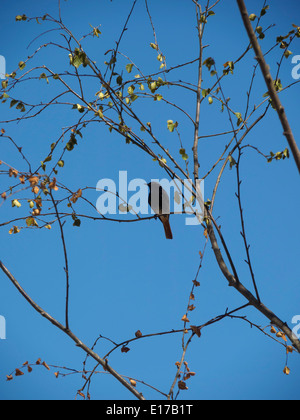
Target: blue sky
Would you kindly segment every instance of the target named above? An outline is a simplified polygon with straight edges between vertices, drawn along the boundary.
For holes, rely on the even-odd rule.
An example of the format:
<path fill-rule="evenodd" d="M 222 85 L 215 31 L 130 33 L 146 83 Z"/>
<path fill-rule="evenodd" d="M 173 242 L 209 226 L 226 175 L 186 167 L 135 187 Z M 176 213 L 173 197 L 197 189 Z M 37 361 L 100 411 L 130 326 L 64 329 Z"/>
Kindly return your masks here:
<path fill-rule="evenodd" d="M 70 219 L 64 226 L 70 266 L 70 329 L 91 347 L 99 334 L 116 342 L 132 339 L 139 328 L 144 335 L 183 328 L 182 320 L 205 241 L 202 227 L 185 226 L 184 216 L 172 216 L 171 223 L 174 239 L 166 242 L 160 221 L 153 220 L 136 223 L 116 223 L 83 219 L 80 228 L 73 227 Z M 242 196 L 248 241 L 261 299 L 274 312 L 291 326 L 293 316 L 300 314 L 298 219 L 300 203 L 298 191 L 299 176 L 293 159 L 269 163 L 252 149 L 246 149 L 241 162 Z M 187 381 L 188 390 L 180 393 L 180 399 L 299 399 L 300 359 L 295 353 L 289 356 L 290 376 L 283 375 L 286 349 L 240 319 L 225 319 L 204 329 L 200 339 L 193 338 L 185 359 L 196 375 Z M 6 376 L 27 361 L 31 363 L 40 358 L 49 364 L 81 370 L 85 355 L 70 339 L 35 312 L 1 272 L 0 277 L 0 314 L 6 318 L 6 340 L 0 340 L 0 399 L 72 399 L 84 381 L 79 373 L 56 379 L 53 372 L 61 369 L 52 367 L 50 373 L 42 366 L 34 367 L 32 372 L 6 383 Z M 17 235 L 9 235 L 10 226 L 1 227 L 1 259 L 25 289 L 39 305 L 60 321 L 64 322 L 65 287 L 64 262 L 58 224 L 50 230 L 24 229 Z M 86 186 L 95 188 L 99 179 L 112 178 L 117 184 L 119 171 L 128 171 L 128 179 L 160 179 L 166 176 L 161 167 L 149 157 L 117 135 L 98 125 L 89 125 L 72 153 L 65 155 L 65 166 L 59 172 L 58 178 L 73 191 Z M 167 393 L 176 373 L 175 361 L 180 361 L 182 333 L 140 339 L 129 345 L 130 351 L 125 354 L 117 350 L 110 355 L 109 362 L 121 374 L 141 380 Z M 91 0 L 83 4 L 77 0 L 62 1 L 63 22 L 79 37 L 101 23 L 101 38 L 88 38 L 82 43 L 100 68 L 104 69 L 105 52 L 113 48 L 132 4 L 130 0 Z M 30 22 L 15 22 L 15 15 L 41 16 L 47 13 L 58 16 L 57 2 L 41 1 L 17 2 L 3 4 L 0 19 L 1 55 L 5 57 L 9 74 L 44 42 L 61 40 L 57 32 L 50 32 L 35 40 L 39 34 L 54 27 Z M 161 2 L 150 0 L 149 4 L 160 48 L 166 56 L 168 68 L 197 58 L 198 50 L 194 7 L 177 0 Z M 0 124 L 36 166 L 48 155 L 50 146 L 61 134 L 62 128 L 76 123 L 77 111 L 56 105 L 35 119 L 17 124 Z M 198 325 L 246 303 L 243 297 L 227 285 L 217 265 L 209 243 L 198 279 L 202 286 L 195 289 L 195 311 L 188 313 L 192 325 Z M 248 42 L 234 0 L 219 3 L 207 27 L 204 58 L 214 57 L 218 72 L 222 72 L 224 63 L 236 59 L 244 50 Z M 237 203 L 235 170 L 226 168 L 216 197 L 214 215 L 221 227 L 242 281 L 251 291 L 251 279 L 246 265 Z M 167 129 L 167 119 L 178 121 L 182 141 L 191 162 L 193 131 L 191 123 L 177 110 L 164 104 L 140 99 L 134 105 L 145 121 L 149 121 L 166 148 L 180 160 L 178 137 Z M 147 74 L 160 70 L 155 52 L 149 45 L 154 39 L 143 1 L 139 1 L 119 49 Z M 225 78 L 222 87 L 235 112 L 244 113 L 254 62 L 251 52 L 236 67 L 234 74 Z M 287 146 L 277 115 L 270 109 L 267 116 L 248 136 L 245 144 L 251 144 L 267 154 L 284 150 Z M 276 22 L 262 42 L 264 52 L 272 46 L 277 36 L 287 34 L 299 13 L 299 2 L 287 1 L 284 8 L 278 1 L 273 4 L 262 22 L 264 28 Z M 222 113 L 215 100 L 213 105 L 202 104 L 199 135 L 205 135 L 231 130 L 226 112 Z M 94 376 L 90 391 L 93 399 L 129 399 L 133 396 L 106 373 Z M 231 138 L 227 136 L 202 139 L 199 143 L 200 176 L 206 174 Z M 30 103 L 44 101 L 57 91 L 53 81 L 35 80 L 20 85 L 20 95 Z M 299 139 L 299 83 L 280 94 L 296 138 Z M 45 63 L 58 72 L 69 68 L 67 53 L 48 46 L 32 62 L 33 67 Z M 175 87 L 163 90 L 164 97 L 178 104 L 194 117 L 195 111 L 194 95 Z M 0 139 L 0 159 L 26 172 L 26 165 L 9 142 Z M 181 79 L 197 84 L 197 65 L 193 64 L 166 76 L 175 82 Z M 257 72 L 250 106 L 260 103 L 266 90 L 261 75 Z M 280 76 L 284 87 L 293 83 L 291 57 L 283 61 Z M 0 208 L 2 222 L 18 216 L 25 209 L 12 208 L 8 199 Z M 238 313 L 263 328 L 269 321 L 254 310 L 248 308 Z M 205 181 L 205 198 L 210 200 L 219 168 Z M 274 75 L 281 51 L 278 47 L 267 56 Z M 112 348 L 108 340 L 100 339 L 95 350 L 102 357 Z M 162 398 L 160 394 L 141 384 L 138 388 L 148 399 Z M 18 115 L 5 104 L 1 105 L 1 121 Z M 99 86 L 88 79 L 85 85 L 92 101 Z M 127 78 L 125 66 L 128 62 L 123 56 L 117 67 Z M 259 14 L 263 2 L 256 0 L 250 13 Z M 89 190 L 87 197 L 95 204 L 100 192 Z M 294 55 L 300 54 L 299 38 L 290 47 Z M 208 88 L 212 78 L 204 69 L 203 86 Z M 10 182 L 6 175 L 1 174 L 1 192 Z M 78 204 L 78 213 L 88 210 Z M 89 360 L 88 369 L 95 365 Z M 89 214 L 98 216 L 89 209 Z"/>

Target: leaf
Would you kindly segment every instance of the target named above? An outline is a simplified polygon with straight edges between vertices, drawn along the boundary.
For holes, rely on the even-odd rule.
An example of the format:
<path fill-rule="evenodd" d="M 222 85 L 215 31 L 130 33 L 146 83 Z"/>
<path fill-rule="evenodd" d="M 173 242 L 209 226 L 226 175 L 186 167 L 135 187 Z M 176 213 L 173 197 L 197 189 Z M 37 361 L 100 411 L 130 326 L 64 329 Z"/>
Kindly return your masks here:
<path fill-rule="evenodd" d="M 284 52 L 284 54 L 285 58 L 289 58 L 288 57 L 293 54 L 291 51 L 288 50 Z"/>
<path fill-rule="evenodd" d="M 195 326 L 193 326 L 191 325 L 190 327 L 193 332 L 200 338 L 201 334 L 201 331 L 199 327 Z"/>
<path fill-rule="evenodd" d="M 39 80 L 44 79 L 46 80 L 47 84 L 49 84 L 49 81 L 47 75 L 44 73 L 42 73 L 39 78 Z"/>
<path fill-rule="evenodd" d="M 161 101 L 163 98 L 164 97 L 160 94 L 155 94 L 154 99 L 156 101 Z"/>
<path fill-rule="evenodd" d="M 81 220 L 77 218 L 76 218 L 73 224 L 74 227 L 80 227 L 81 225 Z"/>
<path fill-rule="evenodd" d="M 25 21 L 27 20 L 27 16 L 24 14 L 22 15 L 17 15 L 15 19 L 17 22 L 20 21 Z"/>
<path fill-rule="evenodd" d="M 34 226 L 38 227 L 38 223 L 36 221 L 33 217 L 28 217 L 26 220 L 26 225 L 29 227 Z"/>
<path fill-rule="evenodd" d="M 22 370 L 16 369 L 15 372 L 15 376 L 20 376 L 24 375 L 24 372 L 20 371 Z"/>
<path fill-rule="evenodd" d="M 158 50 L 158 45 L 157 45 L 154 43 L 150 43 L 151 48 L 155 49 L 153 50 Z"/>
<path fill-rule="evenodd" d="M 50 370 L 50 368 L 44 360 L 42 363 L 42 365 L 48 370 Z"/>
<path fill-rule="evenodd" d="M 133 66 L 133 64 L 131 63 L 129 64 L 127 64 L 126 67 L 126 71 L 129 73 L 131 73 Z"/>
<path fill-rule="evenodd" d="M 77 202 L 78 198 L 82 197 L 82 189 L 78 189 L 76 193 L 73 193 L 72 197 L 71 197 L 70 201 L 75 204 Z"/>
<path fill-rule="evenodd" d="M 142 334 L 140 330 L 137 330 L 135 333 L 136 338 L 138 338 L 142 337 Z"/>
<path fill-rule="evenodd" d="M 23 70 L 24 69 L 26 65 L 24 61 L 20 61 L 18 65 L 20 70 Z"/>
<path fill-rule="evenodd" d="M 180 319 L 185 322 L 190 322 L 189 319 L 188 319 L 186 314 Z"/>
<path fill-rule="evenodd" d="M 289 375 L 290 374 L 290 370 L 286 365 L 283 371 L 284 374 Z"/>
<path fill-rule="evenodd" d="M 189 388 L 185 385 L 187 384 L 183 381 L 181 380 L 179 381 L 178 382 L 178 388 L 181 390 L 186 390 Z"/>
<path fill-rule="evenodd" d="M 184 148 L 181 148 L 179 151 L 179 152 L 181 155 L 183 160 L 186 161 L 188 158 L 188 154 L 187 156 L 186 152 Z"/>
<path fill-rule="evenodd" d="M 20 232 L 20 229 L 16 226 L 12 226 L 14 227 L 9 230 L 9 234 L 16 234 Z"/>
<path fill-rule="evenodd" d="M 176 127 L 178 126 L 178 122 L 175 122 L 174 124 L 173 120 L 168 120 L 167 123 L 167 127 L 170 132 L 173 132 Z"/>
<path fill-rule="evenodd" d="M 135 387 L 136 387 L 136 381 L 135 380 L 130 378 L 129 380 L 131 385 Z"/>
<path fill-rule="evenodd" d="M 17 207 L 17 208 L 21 207 L 21 203 L 16 199 L 12 200 L 12 207 Z"/>

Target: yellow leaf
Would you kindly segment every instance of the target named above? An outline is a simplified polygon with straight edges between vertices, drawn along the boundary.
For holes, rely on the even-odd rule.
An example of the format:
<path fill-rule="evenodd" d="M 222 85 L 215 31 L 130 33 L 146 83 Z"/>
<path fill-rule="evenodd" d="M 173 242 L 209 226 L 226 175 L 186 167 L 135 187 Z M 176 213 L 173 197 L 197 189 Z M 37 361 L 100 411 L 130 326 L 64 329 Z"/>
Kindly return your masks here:
<path fill-rule="evenodd" d="M 15 176 L 14 177 L 16 178 L 18 174 L 18 171 L 16 169 L 10 168 L 9 171 L 9 177 Z"/>
<path fill-rule="evenodd" d="M 180 319 L 185 322 L 190 322 L 189 319 L 188 319 L 186 314 Z"/>
<path fill-rule="evenodd" d="M 9 230 L 9 234 L 16 234 L 20 232 L 20 229 L 16 226 L 12 226 L 14 227 Z"/>
<path fill-rule="evenodd" d="M 21 207 L 21 203 L 16 199 L 12 200 L 12 207 L 19 207 L 17 208 Z"/>
<path fill-rule="evenodd" d="M 130 379 L 130 382 L 132 386 L 136 387 L 136 381 L 134 379 Z"/>
<path fill-rule="evenodd" d="M 30 183 L 30 184 L 32 187 L 38 184 L 39 180 L 39 177 L 35 176 L 32 176 L 28 178 L 28 180 Z"/>
<path fill-rule="evenodd" d="M 284 374 L 289 375 L 290 374 L 290 370 L 286 365 L 283 371 Z"/>

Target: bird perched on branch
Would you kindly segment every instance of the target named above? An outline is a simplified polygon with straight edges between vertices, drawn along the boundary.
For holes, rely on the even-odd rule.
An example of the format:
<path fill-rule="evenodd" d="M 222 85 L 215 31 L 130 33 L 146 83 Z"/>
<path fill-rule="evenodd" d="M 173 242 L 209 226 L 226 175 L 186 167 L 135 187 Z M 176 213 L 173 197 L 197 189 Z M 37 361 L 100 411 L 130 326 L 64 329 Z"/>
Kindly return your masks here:
<path fill-rule="evenodd" d="M 150 206 L 157 216 L 158 216 L 164 227 L 165 235 L 167 239 L 173 239 L 173 237 L 169 221 L 170 211 L 170 202 L 169 197 L 166 191 L 162 187 L 159 183 L 155 182 L 151 182 L 147 184 L 150 190 L 148 198 L 148 202 Z"/>

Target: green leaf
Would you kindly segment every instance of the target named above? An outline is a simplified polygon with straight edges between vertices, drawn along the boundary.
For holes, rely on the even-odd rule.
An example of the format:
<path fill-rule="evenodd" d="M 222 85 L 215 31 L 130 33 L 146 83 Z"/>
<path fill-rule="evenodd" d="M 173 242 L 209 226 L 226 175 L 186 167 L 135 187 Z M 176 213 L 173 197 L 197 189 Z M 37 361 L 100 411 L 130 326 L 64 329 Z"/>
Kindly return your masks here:
<path fill-rule="evenodd" d="M 181 148 L 179 151 L 179 152 L 181 155 L 183 160 L 186 161 L 188 158 L 188 154 L 187 156 L 186 152 L 184 148 Z"/>
<path fill-rule="evenodd" d="M 230 163 L 230 169 L 232 169 L 232 167 L 236 165 L 236 163 L 235 159 L 231 156 L 230 155 L 228 159 Z"/>
<path fill-rule="evenodd" d="M 267 13 L 266 12 L 269 8 L 268 4 L 267 6 L 264 7 L 261 11 L 261 16 L 263 16 Z"/>
<path fill-rule="evenodd" d="M 20 70 L 23 70 L 24 69 L 26 65 L 24 61 L 20 61 L 18 65 Z"/>
<path fill-rule="evenodd" d="M 210 91 L 210 89 L 202 89 L 202 95 L 204 99 L 206 96 L 208 96 L 208 95 Z"/>
<path fill-rule="evenodd" d="M 159 94 L 155 94 L 154 99 L 156 101 L 161 101 L 163 98 L 163 96 Z"/>
<path fill-rule="evenodd" d="M 133 66 L 133 64 L 131 63 L 126 65 L 126 69 L 128 73 L 131 73 Z"/>
<path fill-rule="evenodd" d="M 293 54 L 291 51 L 288 50 L 284 52 L 284 54 L 285 58 L 289 58 L 288 57 Z"/>
<path fill-rule="evenodd" d="M 174 124 L 173 120 L 168 120 L 167 123 L 167 127 L 170 132 L 173 132 L 176 127 L 178 126 L 178 122 L 175 122 Z"/>
<path fill-rule="evenodd" d="M 286 148 L 283 152 L 284 158 L 289 158 L 289 150 Z"/>
<path fill-rule="evenodd" d="M 236 116 L 238 120 L 237 125 L 239 126 L 243 121 L 241 113 L 235 113 Z"/>
<path fill-rule="evenodd" d="M 151 48 L 155 49 L 153 50 L 158 50 L 158 46 L 154 43 L 150 43 Z"/>
<path fill-rule="evenodd" d="M 215 64 L 215 60 L 211 57 L 207 58 L 205 61 L 204 59 L 203 65 L 204 65 L 209 69 L 207 70 L 211 70 L 211 67 Z"/>
<path fill-rule="evenodd" d="M 253 13 L 254 14 L 250 14 L 249 17 L 250 21 L 254 21 L 256 19 L 256 15 Z"/>
<path fill-rule="evenodd" d="M 25 21 L 27 20 L 27 16 L 24 14 L 22 15 L 17 15 L 15 19 L 17 21 Z"/>
<path fill-rule="evenodd" d="M 81 113 L 83 113 L 85 110 L 84 106 L 83 106 L 79 104 L 76 105 L 77 110 Z"/>
<path fill-rule="evenodd" d="M 50 154 L 49 157 L 48 155 L 44 161 L 44 163 L 48 162 L 52 160 L 52 156 Z"/>
<path fill-rule="evenodd" d="M 44 79 L 46 80 L 47 84 L 49 84 L 49 81 L 47 75 L 44 73 L 42 73 L 39 78 L 39 80 Z"/>
<path fill-rule="evenodd" d="M 132 95 L 134 93 L 135 87 L 136 86 L 133 85 L 129 86 L 127 90 L 129 95 Z"/>
<path fill-rule="evenodd" d="M 151 82 L 149 87 L 152 93 L 154 93 L 158 86 L 157 87 L 157 82 L 155 81 L 153 82 Z"/>
<path fill-rule="evenodd" d="M 121 75 L 118 75 L 117 79 L 116 80 L 116 81 L 118 85 L 122 85 L 123 80 Z"/>

